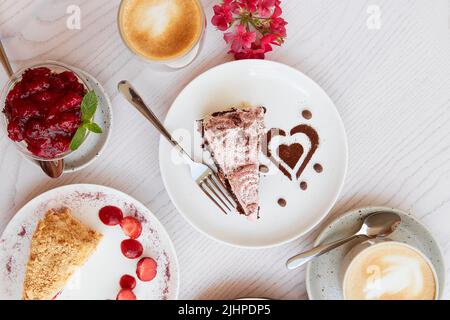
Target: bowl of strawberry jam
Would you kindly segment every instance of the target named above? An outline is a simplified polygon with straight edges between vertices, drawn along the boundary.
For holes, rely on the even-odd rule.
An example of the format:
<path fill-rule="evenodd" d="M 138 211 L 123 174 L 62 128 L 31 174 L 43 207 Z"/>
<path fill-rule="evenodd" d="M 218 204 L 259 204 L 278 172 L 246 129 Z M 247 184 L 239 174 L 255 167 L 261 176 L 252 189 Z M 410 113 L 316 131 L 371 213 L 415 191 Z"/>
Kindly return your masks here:
<path fill-rule="evenodd" d="M 61 64 L 52 62 L 33 66 L 18 71 L 10 80 L 2 92 L 0 108 L 4 117 L 6 132 L 10 140 L 12 140 L 21 152 L 27 156 L 40 161 L 56 160 L 63 159 L 71 153 L 70 144 L 75 133 L 82 123 L 81 114 L 81 104 L 84 96 L 90 89 L 78 74 L 69 67 Z"/>

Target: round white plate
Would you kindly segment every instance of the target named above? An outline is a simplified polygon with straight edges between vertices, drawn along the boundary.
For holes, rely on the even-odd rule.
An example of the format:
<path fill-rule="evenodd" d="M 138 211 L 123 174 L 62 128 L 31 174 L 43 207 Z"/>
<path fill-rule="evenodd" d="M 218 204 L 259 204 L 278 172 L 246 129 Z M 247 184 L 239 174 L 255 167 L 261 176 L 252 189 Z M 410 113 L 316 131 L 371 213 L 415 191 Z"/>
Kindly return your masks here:
<path fill-rule="evenodd" d="M 98 212 L 103 206 L 113 205 L 123 209 L 124 216 L 132 215 L 138 218 L 142 223 L 143 230 L 142 234 L 138 239 L 144 247 L 144 256 L 152 257 L 158 264 L 157 276 L 152 282 L 142 282 L 137 279 L 137 285 L 134 291 L 138 299 L 142 300 L 153 299 L 176 299 L 178 294 L 179 282 L 178 264 L 174 248 L 170 239 L 164 228 L 154 215 L 141 203 L 129 196 L 119 191 L 103 186 L 80 184 L 66 186 L 51 190 L 35 198 L 25 205 L 14 217 L 5 230 L 0 240 L 0 300 L 9 299 L 21 299 L 22 295 L 24 274 L 29 255 L 30 242 L 37 223 L 44 215 L 48 209 L 66 207 L 71 209 L 73 215 L 85 224 L 103 234 L 103 238 L 94 254 L 90 257 L 86 264 L 75 273 L 57 299 L 80 299 L 84 300 L 99 299 L 115 299 L 120 289 L 119 284 L 120 277 L 124 274 L 135 275 L 137 260 L 131 260 L 124 257 L 120 249 L 120 244 L 126 237 L 119 226 L 109 227 L 103 224 L 98 217 Z"/>
<path fill-rule="evenodd" d="M 286 178 L 276 166 L 272 165 L 269 172 L 261 177 L 260 192 L 260 220 L 251 222 L 241 215 L 225 215 L 208 199 L 191 179 L 189 168 L 178 161 L 169 143 L 162 138 L 160 144 L 160 166 L 164 183 L 170 197 L 177 208 L 194 227 L 213 238 L 230 245 L 253 248 L 269 247 L 283 244 L 293 240 L 309 231 L 325 217 L 335 202 L 343 184 L 347 166 L 347 144 L 345 131 L 339 115 L 333 103 L 327 95 L 317 84 L 297 70 L 279 63 L 259 60 L 245 60 L 227 63 L 213 68 L 196 78 L 182 91 L 174 102 L 166 118 L 165 125 L 186 150 L 193 150 L 196 159 L 201 159 L 201 138 L 195 122 L 214 112 L 226 110 L 243 102 L 264 106 L 267 110 L 265 118 L 267 130 L 274 128 L 282 129 L 288 132 L 298 124 L 308 124 L 317 131 L 320 139 L 320 145 L 298 181 Z M 311 110 L 312 117 L 309 121 L 302 117 L 302 110 Z M 313 168 L 314 163 L 320 163 L 324 168 L 322 173 L 317 173 Z M 301 181 L 307 182 L 309 188 L 305 191 L 301 190 L 299 185 Z M 287 206 L 283 208 L 278 205 L 279 198 L 287 200 Z M 268 165 L 270 161 L 261 154 L 261 161 Z M 309 146 L 302 140 L 306 151 Z"/>
<path fill-rule="evenodd" d="M 408 244 L 418 249 L 426 255 L 432 263 L 435 268 L 438 277 L 441 297 L 444 289 L 445 281 L 445 269 L 444 262 L 441 251 L 435 239 L 425 226 L 411 216 L 404 212 L 396 209 L 381 207 L 370 207 L 351 211 L 339 217 L 323 229 L 317 238 L 314 244 L 315 246 L 342 238 L 350 235 L 358 230 L 364 218 L 370 214 L 379 211 L 389 211 L 394 212 L 400 215 L 402 220 L 401 224 L 397 230 L 390 236 L 390 239 Z M 340 280 L 340 265 L 347 252 L 351 249 L 355 242 L 351 242 L 336 249 L 313 260 L 307 265 L 306 280 L 307 291 L 310 299 L 315 300 L 342 300 L 343 298 Z"/>
<path fill-rule="evenodd" d="M 103 132 L 102 134 L 97 134 L 91 133 L 83 143 L 78 150 L 72 153 L 64 159 L 64 173 L 76 172 L 85 168 L 95 161 L 101 154 L 105 148 L 111 134 L 112 120 L 112 109 L 110 100 L 105 90 L 99 82 L 91 75 L 80 69 L 70 66 L 66 66 L 70 69 L 74 70 L 90 88 L 95 91 L 98 98 L 98 108 L 94 118 L 94 121 L 102 128 Z M 38 166 L 40 166 L 38 162 L 30 158 L 24 157 Z"/>

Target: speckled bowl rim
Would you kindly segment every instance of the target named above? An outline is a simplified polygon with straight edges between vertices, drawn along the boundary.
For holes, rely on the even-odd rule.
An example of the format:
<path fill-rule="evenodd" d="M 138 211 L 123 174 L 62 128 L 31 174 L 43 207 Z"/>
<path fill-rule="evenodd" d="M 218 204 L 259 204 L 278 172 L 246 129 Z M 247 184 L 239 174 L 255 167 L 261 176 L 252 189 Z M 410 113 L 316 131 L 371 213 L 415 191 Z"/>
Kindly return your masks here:
<path fill-rule="evenodd" d="M 439 258 L 442 263 L 444 271 L 446 269 L 445 261 L 442 254 L 442 249 L 438 242 L 433 235 L 427 226 L 422 223 L 416 218 L 403 210 L 390 207 L 378 206 L 370 206 L 366 207 L 361 207 L 348 211 L 334 219 L 323 227 L 319 234 L 317 236 L 313 244 L 314 246 L 321 245 L 320 239 L 322 238 L 329 228 L 332 225 L 338 221 L 353 214 L 356 214 L 360 211 L 367 211 L 367 213 L 385 210 L 390 211 L 396 211 L 401 213 L 407 216 L 422 227 L 428 235 L 434 242 L 438 250 Z M 307 295 L 309 300 L 317 300 L 312 297 L 311 290 L 311 283 L 310 279 L 311 275 L 311 270 L 312 262 L 307 263 L 305 279 Z M 444 290 L 446 283 L 446 275 L 443 271 L 442 276 L 442 280 L 439 284 L 439 298 L 436 300 L 441 300 L 443 295 Z"/>

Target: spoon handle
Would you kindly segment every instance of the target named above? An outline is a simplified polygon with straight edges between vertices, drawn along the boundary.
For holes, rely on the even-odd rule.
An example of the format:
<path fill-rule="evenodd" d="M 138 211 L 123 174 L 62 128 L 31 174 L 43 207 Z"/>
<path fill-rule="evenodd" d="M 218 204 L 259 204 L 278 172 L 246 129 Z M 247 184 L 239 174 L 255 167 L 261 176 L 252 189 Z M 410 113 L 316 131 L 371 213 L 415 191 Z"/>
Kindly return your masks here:
<path fill-rule="evenodd" d="M 172 136 L 157 117 L 152 111 L 145 103 L 141 97 L 129 82 L 125 80 L 119 82 L 118 87 L 119 92 L 126 98 L 128 102 L 134 106 L 146 119 L 150 121 L 153 125 L 162 135 L 164 137 L 186 157 L 191 161 L 193 161 L 191 157 L 178 143 Z"/>
<path fill-rule="evenodd" d="M 352 236 L 339 240 L 326 244 L 321 245 L 292 257 L 287 261 L 286 265 L 288 269 L 295 269 L 299 267 L 308 262 L 314 258 L 319 256 L 332 250 L 348 242 L 361 237 L 368 238 L 364 235 L 352 235 Z"/>
<path fill-rule="evenodd" d="M 14 73 L 3 46 L 2 42 L 0 40 L 0 59 L 3 66 L 9 77 L 12 77 Z"/>

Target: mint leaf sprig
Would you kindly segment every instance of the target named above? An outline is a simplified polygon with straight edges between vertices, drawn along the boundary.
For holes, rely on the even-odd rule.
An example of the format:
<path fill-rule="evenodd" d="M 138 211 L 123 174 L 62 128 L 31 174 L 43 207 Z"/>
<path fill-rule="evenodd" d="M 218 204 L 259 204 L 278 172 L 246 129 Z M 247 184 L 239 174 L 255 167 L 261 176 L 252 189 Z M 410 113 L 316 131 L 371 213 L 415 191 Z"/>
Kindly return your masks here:
<path fill-rule="evenodd" d="M 99 134 L 103 132 L 100 126 L 93 121 L 94 116 L 96 112 L 98 104 L 98 99 L 94 91 L 89 91 L 83 98 L 81 105 L 81 116 L 82 124 L 77 130 L 71 141 L 71 143 L 69 147 L 71 151 L 77 150 L 85 140 L 86 134 L 88 131 Z"/>

